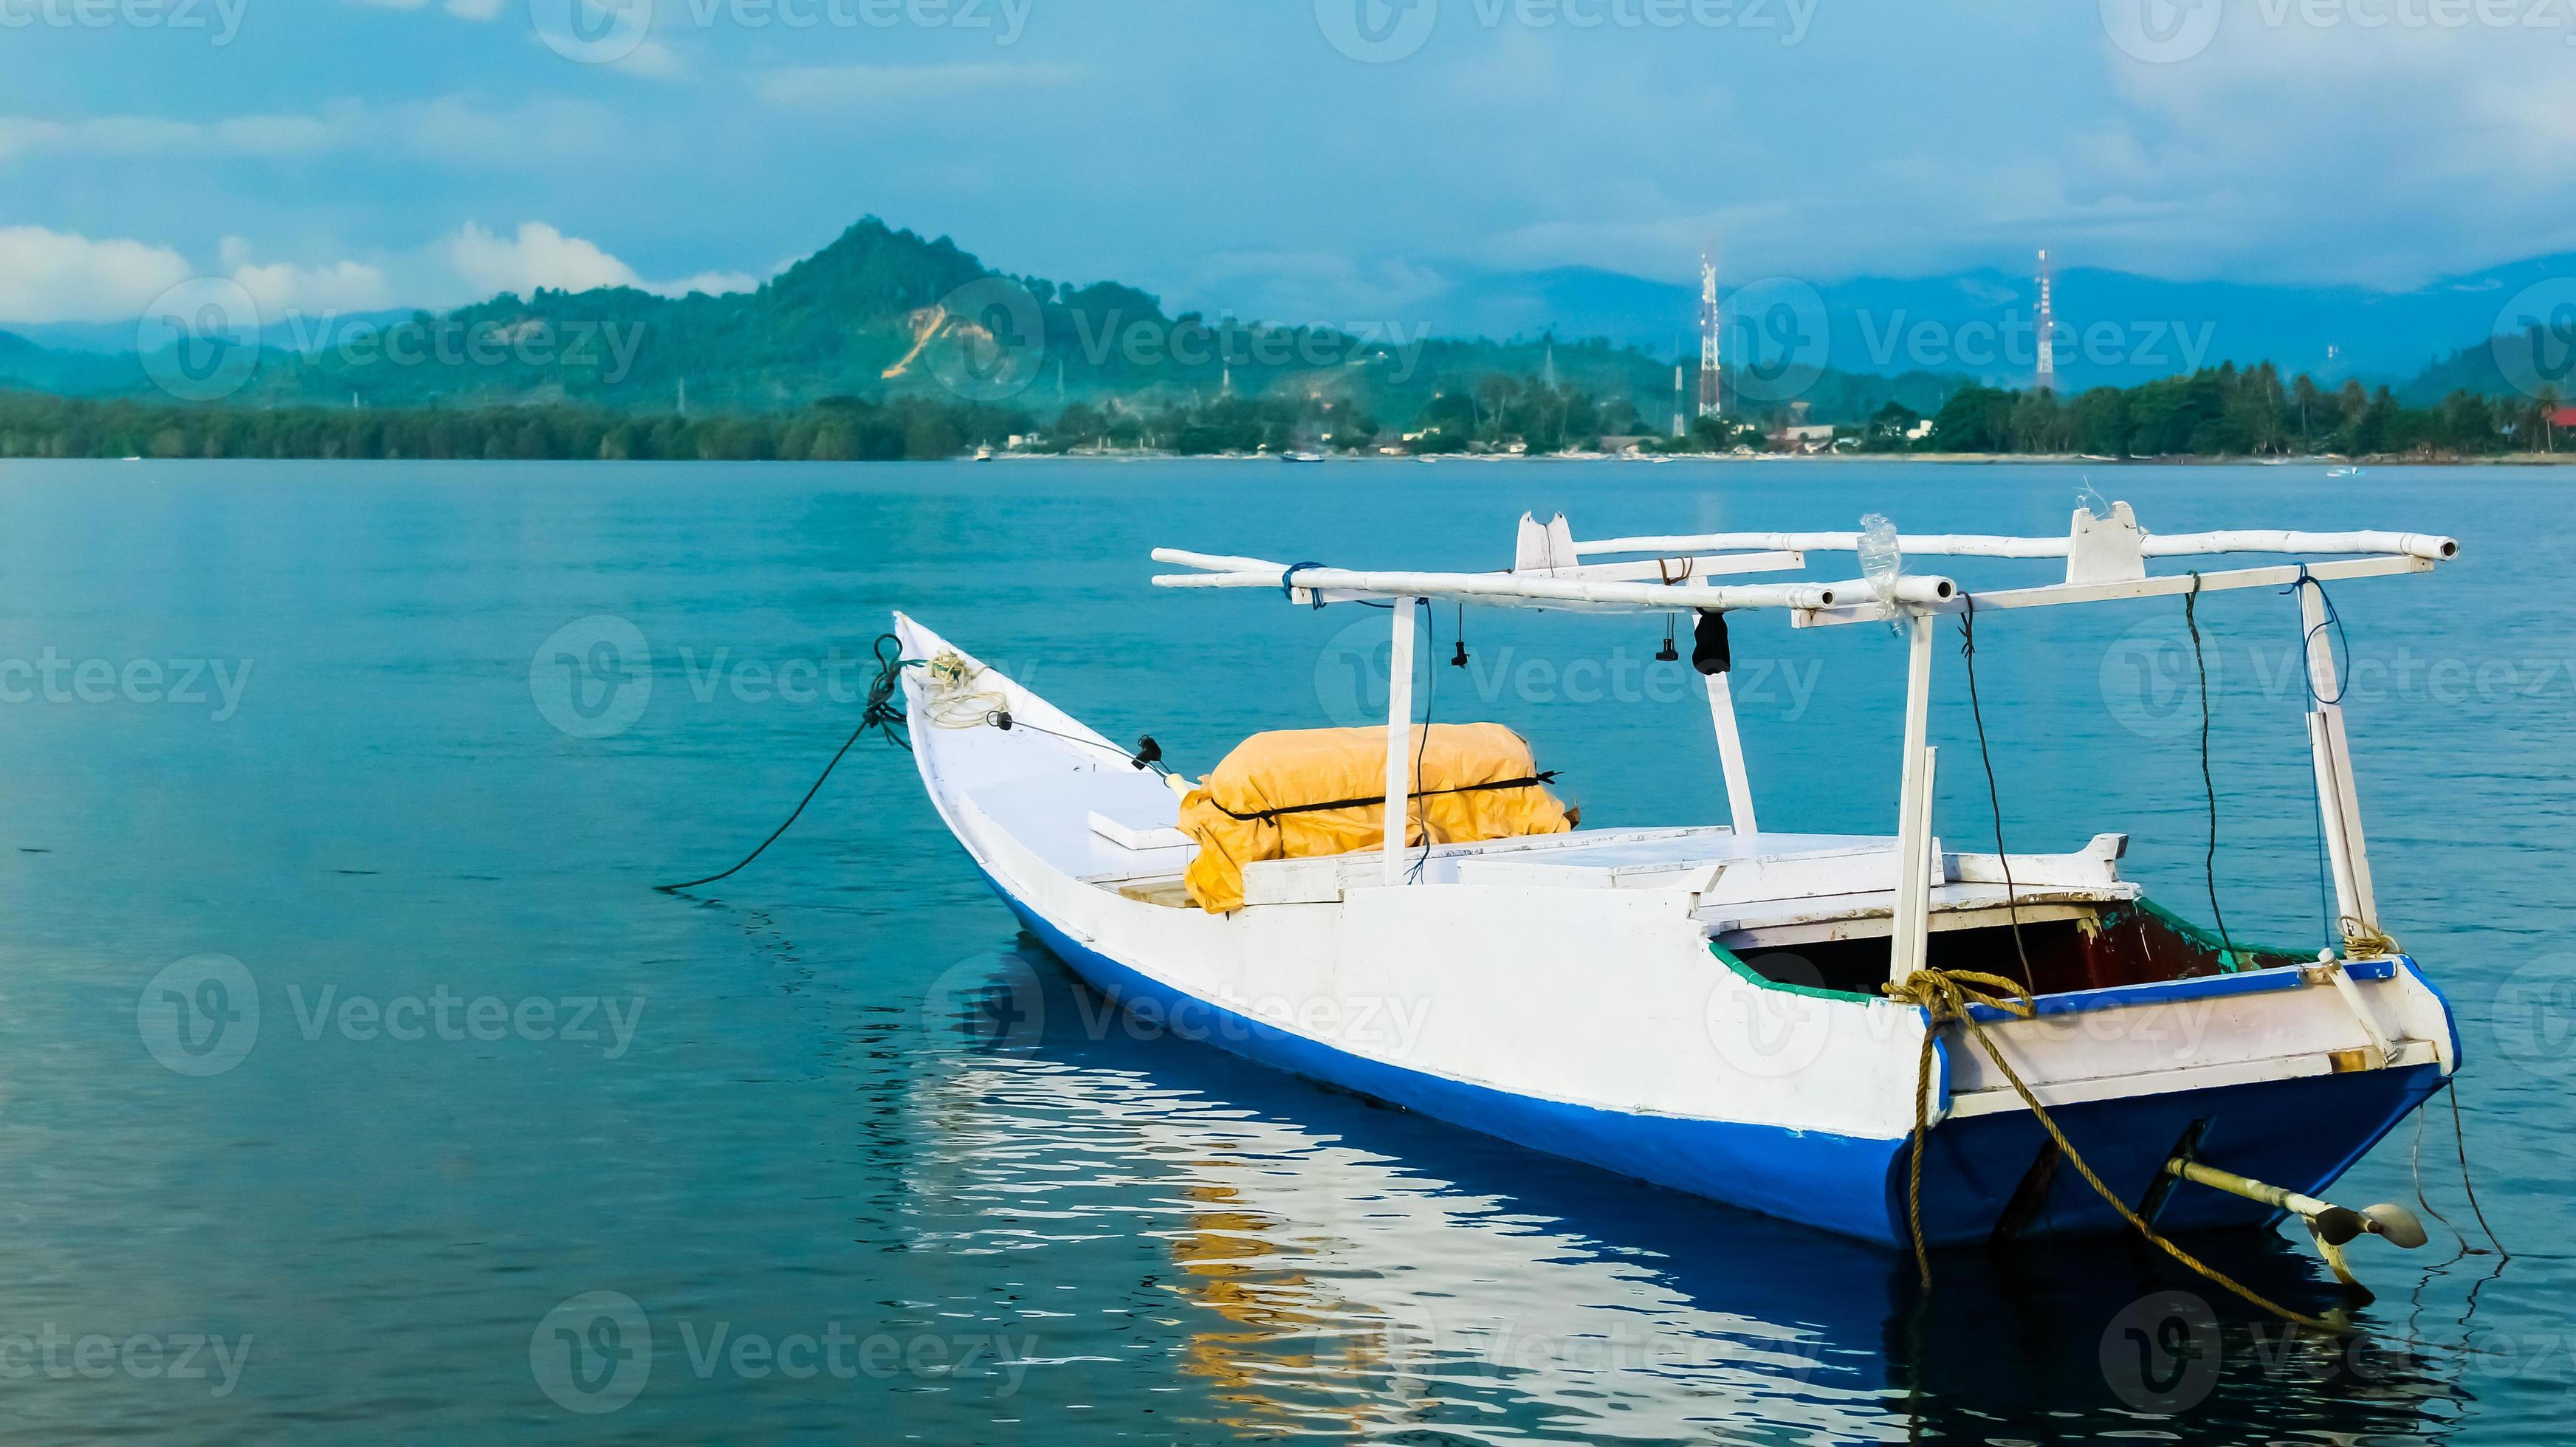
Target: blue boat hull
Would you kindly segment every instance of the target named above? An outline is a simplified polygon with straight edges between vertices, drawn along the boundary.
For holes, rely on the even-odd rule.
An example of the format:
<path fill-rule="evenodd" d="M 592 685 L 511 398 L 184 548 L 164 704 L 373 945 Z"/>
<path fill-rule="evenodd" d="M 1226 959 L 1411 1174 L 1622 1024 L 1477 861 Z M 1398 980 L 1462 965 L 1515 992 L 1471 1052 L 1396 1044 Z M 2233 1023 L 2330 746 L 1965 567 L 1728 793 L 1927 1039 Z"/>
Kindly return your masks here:
<path fill-rule="evenodd" d="M 1531 1148 L 1739 1207 L 1891 1247 L 1910 1245 L 1906 1211 L 1909 1143 L 1733 1122 L 1624 1113 L 1523 1096 L 1416 1071 L 1340 1051 L 1171 989 L 1077 942 L 987 877 L 1020 921 L 1085 981 L 1122 1006 L 1206 1025 L 1204 1037 L 1251 1060 Z M 2068 1105 L 2051 1112 L 2087 1163 L 2134 1207 L 2147 1199 L 2173 1149 L 2197 1126 L 2201 1156 L 2217 1162 L 2258 1163 L 2265 1180 L 2318 1195 L 2444 1082 L 2440 1066 L 2429 1064 Z M 1947 1121 L 1932 1131 L 1922 1174 L 1926 1239 L 1941 1246 L 1992 1240 L 2046 1144 L 2046 1133 L 2026 1111 Z M 2059 1168 L 2038 1203 L 2023 1203 L 2015 1233 L 2024 1237 L 2109 1234 L 2127 1227 L 2071 1168 Z M 2282 1213 L 2232 1195 L 2184 1183 L 2167 1193 L 2155 1218 L 2160 1228 L 2183 1231 L 2268 1224 Z"/>

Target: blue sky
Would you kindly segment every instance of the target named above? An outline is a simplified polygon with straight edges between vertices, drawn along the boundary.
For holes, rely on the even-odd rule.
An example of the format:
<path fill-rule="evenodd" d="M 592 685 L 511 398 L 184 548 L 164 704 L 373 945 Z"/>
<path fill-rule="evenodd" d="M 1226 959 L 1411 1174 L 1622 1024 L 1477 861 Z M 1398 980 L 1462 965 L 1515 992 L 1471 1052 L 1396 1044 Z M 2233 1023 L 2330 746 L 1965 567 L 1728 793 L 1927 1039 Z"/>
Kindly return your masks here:
<path fill-rule="evenodd" d="M 437 0 L 0 0 L 0 320 L 129 318 L 175 280 L 212 273 L 240 278 L 270 311 L 450 304 L 531 285 L 749 286 L 867 213 L 963 244 L 1002 268 L 1069 280 L 1124 279 L 1186 304 L 1307 321 L 1391 316 L 1463 275 L 1572 264 L 1683 278 L 1714 239 L 1730 276 L 1900 274 L 2025 263 L 2029 252 L 2175 277 L 2398 286 L 2576 245 L 2576 0 L 1402 0 Z"/>

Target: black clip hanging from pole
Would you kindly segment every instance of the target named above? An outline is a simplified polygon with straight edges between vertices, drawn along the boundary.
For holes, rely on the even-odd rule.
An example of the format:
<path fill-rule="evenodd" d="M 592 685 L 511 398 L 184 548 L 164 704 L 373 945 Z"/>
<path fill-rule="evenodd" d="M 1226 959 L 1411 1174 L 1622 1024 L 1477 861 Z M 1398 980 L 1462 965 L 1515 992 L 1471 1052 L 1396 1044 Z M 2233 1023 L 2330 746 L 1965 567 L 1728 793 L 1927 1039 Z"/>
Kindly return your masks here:
<path fill-rule="evenodd" d="M 1694 632 L 1693 666 L 1701 674 L 1711 676 L 1731 672 L 1731 648 L 1728 629 L 1723 612 L 1715 610 L 1698 611 Z"/>

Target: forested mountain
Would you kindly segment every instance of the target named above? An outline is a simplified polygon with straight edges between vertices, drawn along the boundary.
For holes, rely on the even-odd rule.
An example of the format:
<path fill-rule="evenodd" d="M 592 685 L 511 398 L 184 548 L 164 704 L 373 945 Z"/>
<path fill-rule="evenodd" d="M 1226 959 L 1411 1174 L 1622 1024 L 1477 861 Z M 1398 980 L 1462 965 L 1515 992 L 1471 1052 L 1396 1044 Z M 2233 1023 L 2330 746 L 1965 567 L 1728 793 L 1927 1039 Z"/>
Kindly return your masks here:
<path fill-rule="evenodd" d="M 1442 395 L 1464 396 L 1495 375 L 1553 382 L 1620 411 L 1608 430 L 1669 430 L 1673 362 L 1605 341 L 1435 339 L 1420 322 L 1341 330 L 1166 313 L 1159 298 L 1111 280 L 1080 285 L 999 274 L 946 238 L 930 240 L 869 218 L 752 292 L 671 298 L 625 288 L 499 296 L 437 317 L 422 313 L 388 325 L 310 324 L 311 351 L 263 345 L 226 400 L 236 405 L 416 409 L 566 404 L 639 414 L 693 412 L 776 413 L 834 398 L 889 402 L 911 394 L 1010 405 L 1045 418 L 1074 403 L 1107 410 L 1159 410 L 1238 398 L 1346 401 L 1396 426 L 1420 417 Z M 172 359 L 46 349 L 0 333 L 0 384 L 65 395 L 154 397 Z M 1809 390 L 1820 412 L 1861 417 L 1892 399 L 1925 410 L 1966 379 L 1923 374 L 1898 379 L 1826 373 Z"/>

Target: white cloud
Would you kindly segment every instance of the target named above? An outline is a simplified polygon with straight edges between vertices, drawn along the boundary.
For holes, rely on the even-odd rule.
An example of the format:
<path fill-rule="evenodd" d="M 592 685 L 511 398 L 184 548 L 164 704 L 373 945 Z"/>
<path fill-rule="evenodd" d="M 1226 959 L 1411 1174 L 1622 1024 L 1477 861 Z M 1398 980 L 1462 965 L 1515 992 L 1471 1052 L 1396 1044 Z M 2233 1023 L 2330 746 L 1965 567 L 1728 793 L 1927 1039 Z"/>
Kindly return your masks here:
<path fill-rule="evenodd" d="M 451 166 L 543 169 L 563 164 L 566 160 L 603 154 L 618 146 L 634 144 L 632 132 L 604 107 L 586 102 L 544 99 L 505 108 L 472 96 L 452 95 L 392 108 L 370 124 L 370 129 L 389 129 L 414 153 Z"/>
<path fill-rule="evenodd" d="M 756 290 L 761 283 L 761 279 L 742 272 L 711 272 L 672 281 L 644 283 L 644 289 L 666 296 L 677 297 L 696 292 L 718 295 Z"/>
<path fill-rule="evenodd" d="M 177 251 L 127 240 L 96 240 L 35 226 L 0 227 L 0 317 L 19 322 L 102 320 L 138 316 L 153 298 L 194 274 Z"/>
<path fill-rule="evenodd" d="M 238 237 L 223 238 L 211 265 L 198 264 L 171 247 L 124 239 L 96 240 L 33 226 L 0 228 L 0 324 L 122 320 L 138 316 L 162 291 L 197 276 L 224 276 L 244 287 L 270 321 L 412 307 L 444 309 L 482 301 L 507 291 L 525 297 L 540 289 L 579 291 L 623 285 L 674 298 L 697 292 L 720 294 L 754 290 L 763 278 L 745 272 L 712 270 L 669 280 L 644 279 L 632 267 L 592 241 L 568 235 L 549 223 L 530 221 L 503 233 L 469 221 L 455 232 L 410 249 L 313 261 L 263 260 L 250 242 Z"/>
<path fill-rule="evenodd" d="M 46 152 L 125 157 L 210 156 L 279 156 L 312 154 L 340 144 L 340 132 L 332 122 L 316 117 L 267 115 L 198 122 L 120 115 L 67 122 L 29 117 L 0 117 L 0 157 Z"/>
<path fill-rule="evenodd" d="M 804 110 L 850 110 L 912 105 L 977 93 L 1058 88 L 1079 73 L 1072 67 L 1048 63 L 975 62 L 910 66 L 865 64 L 792 68 L 767 72 L 754 83 L 758 95 L 773 106 Z"/>
<path fill-rule="evenodd" d="M 480 296 L 507 291 L 525 296 L 540 288 L 582 292 L 605 287 L 640 286 L 641 280 L 631 268 L 589 241 L 567 236 L 544 222 L 522 223 L 513 239 L 500 237 L 469 221 L 445 246 L 452 274 Z"/>
<path fill-rule="evenodd" d="M 250 245 L 239 237 L 226 237 L 220 245 L 220 257 L 231 278 L 250 294 L 263 316 L 322 315 L 383 309 L 391 304 L 391 294 L 382 269 L 349 259 L 309 267 L 283 263 L 255 263 Z"/>
<path fill-rule="evenodd" d="M 439 7 L 446 13 L 458 18 L 476 21 L 488 21 L 496 17 L 502 10 L 506 0 L 443 0 Z M 354 0 L 359 4 L 374 8 L 413 11 L 427 8 L 432 0 Z"/>
<path fill-rule="evenodd" d="M 649 38 L 637 44 L 633 50 L 611 62 L 610 68 L 641 77 L 664 80 L 677 79 L 684 75 L 686 68 L 678 54 L 659 40 Z"/>
<path fill-rule="evenodd" d="M 202 121 L 131 115 L 62 120 L 49 117 L 0 115 L 0 162 L 45 156 L 102 157 L 148 161 L 176 159 L 263 160 L 348 151 L 416 157 L 453 168 L 540 169 L 601 155 L 633 143 L 632 133 L 606 108 L 595 103 L 548 98 L 503 106 L 472 95 L 456 94 L 378 107 L 355 101 L 333 103 L 310 115 L 253 115 Z"/>
<path fill-rule="evenodd" d="M 523 222 L 512 237 L 502 237 L 470 221 L 434 250 L 443 251 L 447 275 L 430 286 L 461 301 L 480 300 L 504 291 L 526 296 L 540 288 L 577 292 L 607 287 L 630 287 L 674 298 L 695 291 L 718 294 L 754 290 L 761 282 L 747 273 L 710 271 L 675 280 L 646 280 L 621 260 L 588 240 L 566 235 L 544 222 Z"/>

